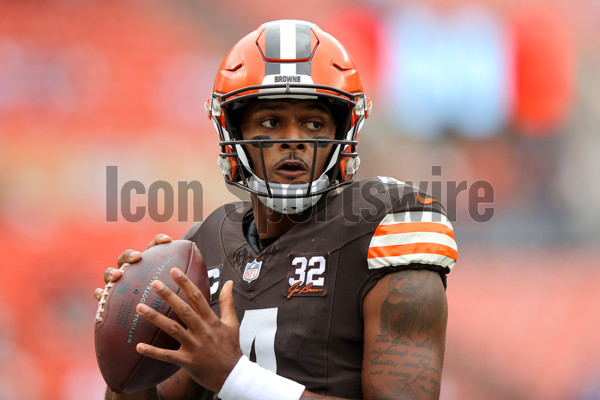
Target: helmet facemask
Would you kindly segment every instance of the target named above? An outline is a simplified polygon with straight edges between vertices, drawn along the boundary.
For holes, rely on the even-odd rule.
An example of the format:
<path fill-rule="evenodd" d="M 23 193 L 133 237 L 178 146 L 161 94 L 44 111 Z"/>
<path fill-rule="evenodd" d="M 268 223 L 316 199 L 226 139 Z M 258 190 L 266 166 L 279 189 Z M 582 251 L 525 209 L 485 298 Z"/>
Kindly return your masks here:
<path fill-rule="evenodd" d="M 225 119 L 225 129 L 216 123 L 221 137 L 221 153 L 219 157 L 219 165 L 227 183 L 258 195 L 259 200 L 268 207 L 280 213 L 287 214 L 299 213 L 316 204 L 323 194 L 344 185 L 351 183 L 356 171 L 349 168 L 341 172 L 340 166 L 358 166 L 356 132 L 348 131 L 353 111 L 349 103 L 342 103 L 332 99 L 323 99 L 336 123 L 336 131 L 335 138 L 291 139 L 257 139 L 243 140 L 240 129 L 242 112 L 249 102 L 245 100 L 236 104 L 226 104 L 222 111 Z M 264 158 L 264 149 L 274 145 L 281 145 L 286 143 L 291 144 L 301 143 L 314 149 L 309 175 L 309 183 L 287 184 L 277 183 L 269 181 Z M 324 151 L 331 145 L 324 169 L 320 176 L 316 176 L 317 157 L 320 151 Z M 247 146 L 258 148 L 260 165 L 253 165 Z M 257 171 L 262 171 L 263 180 L 257 176 Z"/>

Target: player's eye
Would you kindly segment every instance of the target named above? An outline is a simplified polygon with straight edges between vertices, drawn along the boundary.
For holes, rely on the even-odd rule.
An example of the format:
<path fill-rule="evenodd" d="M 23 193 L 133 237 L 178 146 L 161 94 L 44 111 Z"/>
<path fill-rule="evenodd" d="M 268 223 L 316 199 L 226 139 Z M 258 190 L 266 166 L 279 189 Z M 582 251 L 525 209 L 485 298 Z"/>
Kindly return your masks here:
<path fill-rule="evenodd" d="M 323 124 L 321 122 L 315 121 L 311 121 L 306 123 L 307 128 L 311 130 L 318 130 L 323 127 Z"/>
<path fill-rule="evenodd" d="M 278 122 L 276 119 L 268 119 L 261 122 L 261 125 L 266 128 L 274 128 L 277 126 Z"/>

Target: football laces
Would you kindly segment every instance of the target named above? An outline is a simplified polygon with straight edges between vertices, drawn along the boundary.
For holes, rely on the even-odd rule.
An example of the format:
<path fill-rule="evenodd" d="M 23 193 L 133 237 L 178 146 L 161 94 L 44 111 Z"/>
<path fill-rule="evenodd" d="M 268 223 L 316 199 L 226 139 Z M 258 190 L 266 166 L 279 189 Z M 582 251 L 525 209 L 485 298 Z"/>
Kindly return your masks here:
<path fill-rule="evenodd" d="M 103 307 L 106 302 L 107 302 L 106 298 L 109 293 L 109 288 L 113 287 L 113 282 L 111 281 L 106 284 L 102 293 L 99 301 L 95 319 L 95 323 L 98 323 L 103 321 L 102 313 L 106 310 Z"/>

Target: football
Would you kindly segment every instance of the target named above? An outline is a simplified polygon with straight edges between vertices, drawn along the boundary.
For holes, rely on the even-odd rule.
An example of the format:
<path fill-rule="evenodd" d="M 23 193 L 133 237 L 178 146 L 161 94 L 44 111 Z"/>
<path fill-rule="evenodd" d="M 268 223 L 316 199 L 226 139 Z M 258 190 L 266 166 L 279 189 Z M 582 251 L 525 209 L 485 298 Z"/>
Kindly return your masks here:
<path fill-rule="evenodd" d="M 136 312 L 137 303 L 145 303 L 162 314 L 181 322 L 175 313 L 151 288 L 151 283 L 157 278 L 187 302 L 186 297 L 171 277 L 169 271 L 174 267 L 181 269 L 199 288 L 207 300 L 210 298 L 209 283 L 206 266 L 196 245 L 189 240 L 175 240 L 169 243 L 157 245 L 144 251 L 140 260 L 125 269 L 123 275 L 116 281 L 107 283 L 98 304 L 95 325 L 95 347 L 98 365 L 105 381 L 111 390 L 118 393 L 135 393 L 156 385 L 178 371 L 178 366 L 141 355 L 136 350 L 136 345 L 141 342 L 162 348 L 177 350 L 180 346 L 178 342 L 153 324 L 146 320 Z"/>

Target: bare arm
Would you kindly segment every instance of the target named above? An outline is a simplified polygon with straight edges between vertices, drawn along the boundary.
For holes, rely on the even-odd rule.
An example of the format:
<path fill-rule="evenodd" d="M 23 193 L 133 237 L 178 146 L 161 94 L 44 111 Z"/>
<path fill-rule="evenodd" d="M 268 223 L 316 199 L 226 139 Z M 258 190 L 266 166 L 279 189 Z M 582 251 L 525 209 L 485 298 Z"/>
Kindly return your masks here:
<path fill-rule="evenodd" d="M 436 272 L 422 270 L 396 272 L 381 279 L 365 298 L 364 304 L 365 326 L 365 338 L 363 368 L 363 391 L 365 398 L 378 400 L 389 399 L 439 399 L 441 376 L 444 356 L 447 315 L 447 302 L 444 288 L 440 278 Z"/>

